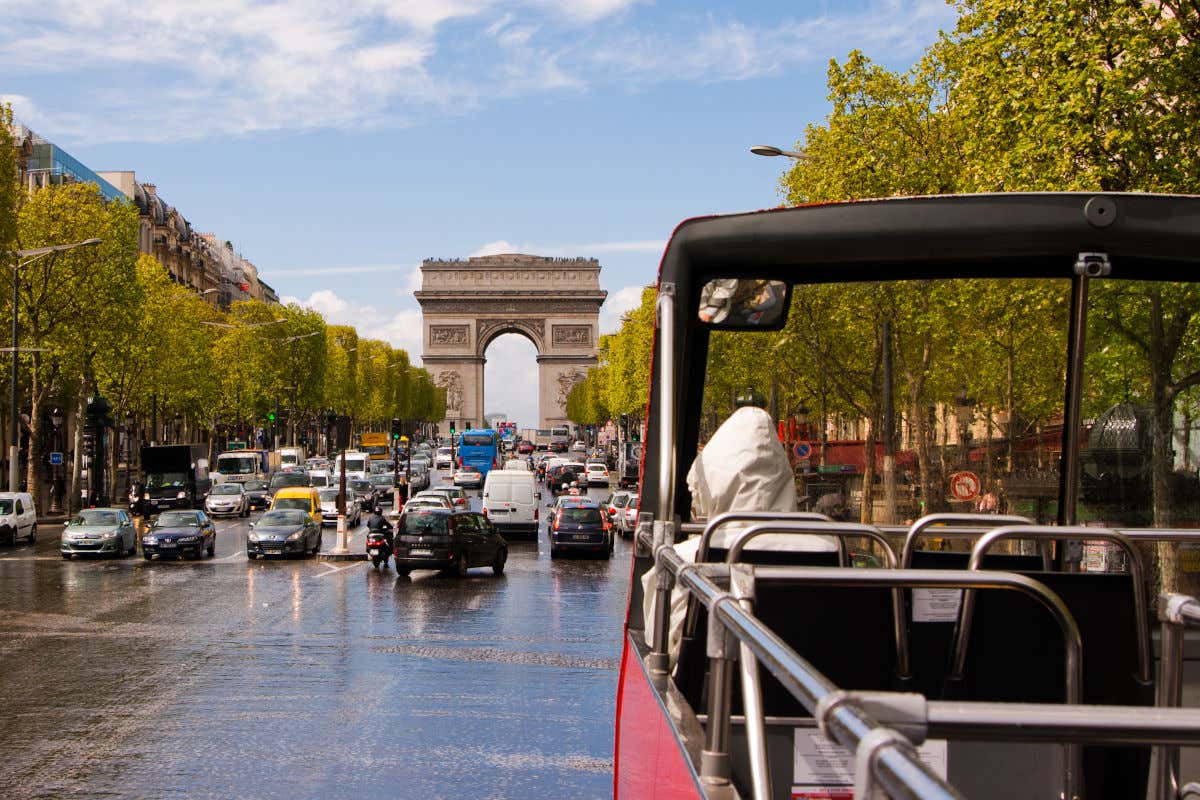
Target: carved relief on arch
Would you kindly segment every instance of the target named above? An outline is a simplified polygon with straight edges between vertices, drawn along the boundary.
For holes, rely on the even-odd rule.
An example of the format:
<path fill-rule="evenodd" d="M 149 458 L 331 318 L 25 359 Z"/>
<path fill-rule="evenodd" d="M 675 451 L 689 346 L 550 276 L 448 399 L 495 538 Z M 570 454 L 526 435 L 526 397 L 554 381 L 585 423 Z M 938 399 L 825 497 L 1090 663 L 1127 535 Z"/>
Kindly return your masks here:
<path fill-rule="evenodd" d="M 544 350 L 545 332 L 545 322 L 541 319 L 503 319 L 501 320 L 478 320 L 477 325 L 477 341 L 479 349 L 479 355 L 483 356 L 486 348 L 493 338 L 503 332 L 510 331 L 517 331 L 529 337 L 533 342 L 539 353 Z"/>

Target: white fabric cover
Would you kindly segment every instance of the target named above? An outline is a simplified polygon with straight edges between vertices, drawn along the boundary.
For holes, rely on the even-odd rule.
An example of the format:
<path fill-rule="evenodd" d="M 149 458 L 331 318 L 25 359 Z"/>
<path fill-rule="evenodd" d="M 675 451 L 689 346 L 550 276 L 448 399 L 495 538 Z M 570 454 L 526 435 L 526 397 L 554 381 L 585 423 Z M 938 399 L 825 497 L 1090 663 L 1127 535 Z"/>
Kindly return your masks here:
<path fill-rule="evenodd" d="M 693 498 L 693 517 L 710 519 L 729 511 L 766 511 L 791 512 L 796 510 L 796 493 L 792 469 L 768 413 L 757 407 L 746 407 L 738 410 L 720 427 L 694 461 L 686 479 Z M 832 537 L 809 535 L 767 534 L 750 541 L 746 550 L 835 551 L 838 543 Z M 672 666 L 678 654 L 687 594 L 677 586 L 672 592 L 669 649 Z M 653 642 L 656 566 L 642 575 L 643 607 L 647 642 Z M 727 548 L 744 524 L 733 523 L 718 530 L 710 542 L 710 547 Z M 699 547 L 699 536 L 693 536 L 675 545 L 675 549 L 685 561 L 694 561 Z"/>

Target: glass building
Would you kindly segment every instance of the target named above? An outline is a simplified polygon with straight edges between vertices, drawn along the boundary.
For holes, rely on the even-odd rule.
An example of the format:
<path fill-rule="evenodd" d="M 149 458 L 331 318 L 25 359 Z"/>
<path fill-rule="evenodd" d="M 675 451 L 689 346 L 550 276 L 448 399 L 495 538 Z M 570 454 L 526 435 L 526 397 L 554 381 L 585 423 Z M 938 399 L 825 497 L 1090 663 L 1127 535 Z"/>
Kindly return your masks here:
<path fill-rule="evenodd" d="M 106 200 L 128 199 L 122 192 L 54 143 L 44 139 L 23 126 L 17 125 L 17 137 L 18 141 L 28 136 L 30 141 L 29 153 L 24 171 L 28 189 L 66 182 L 84 182 L 96 184 Z"/>

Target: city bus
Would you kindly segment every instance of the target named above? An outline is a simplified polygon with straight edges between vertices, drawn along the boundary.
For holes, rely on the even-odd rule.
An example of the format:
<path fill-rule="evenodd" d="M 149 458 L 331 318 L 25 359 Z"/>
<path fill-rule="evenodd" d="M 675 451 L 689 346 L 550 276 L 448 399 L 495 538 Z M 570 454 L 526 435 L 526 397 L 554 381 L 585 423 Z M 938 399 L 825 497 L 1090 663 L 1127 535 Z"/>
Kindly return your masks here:
<path fill-rule="evenodd" d="M 459 437 L 457 453 L 458 467 L 467 466 L 476 468 L 485 479 L 489 470 L 499 465 L 498 440 L 496 431 L 489 429 L 471 429 L 463 432 Z"/>
<path fill-rule="evenodd" d="M 550 440 L 550 450 L 553 452 L 567 452 L 571 444 L 571 434 L 569 426 L 565 425 L 554 426 L 550 429 L 551 433 Z"/>
<path fill-rule="evenodd" d="M 385 461 L 389 459 L 389 439 L 387 433 L 379 432 L 363 432 L 360 437 L 360 450 L 367 453 L 372 461 Z"/>

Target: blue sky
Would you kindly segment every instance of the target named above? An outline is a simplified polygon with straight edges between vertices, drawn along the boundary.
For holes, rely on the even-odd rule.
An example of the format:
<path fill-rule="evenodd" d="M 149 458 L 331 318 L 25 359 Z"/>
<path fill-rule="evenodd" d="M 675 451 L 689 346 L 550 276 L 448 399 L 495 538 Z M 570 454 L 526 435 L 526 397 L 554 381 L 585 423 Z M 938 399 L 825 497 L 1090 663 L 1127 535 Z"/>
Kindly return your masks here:
<path fill-rule="evenodd" d="M 828 61 L 856 48 L 889 67 L 907 67 L 955 16 L 943 0 L 848 0 L 844 2 L 640 2 L 636 0 L 307 0 L 303 2 L 66 0 L 0 0 L 0 96 L 13 103 L 18 118 L 95 169 L 132 169 L 200 229 L 232 241 L 281 295 L 318 308 L 330 319 L 420 354 L 420 315 L 412 294 L 420 260 L 500 252 L 597 257 L 609 296 L 601 327 L 612 331 L 642 285 L 652 282 L 666 237 L 686 216 L 776 206 L 783 159 L 754 158 L 746 149 L 757 142 L 793 146 L 807 125 L 827 115 L 825 76 Z M 536 418 L 536 367 L 530 342 L 506 335 L 489 348 L 487 407 L 530 425 Z"/>

